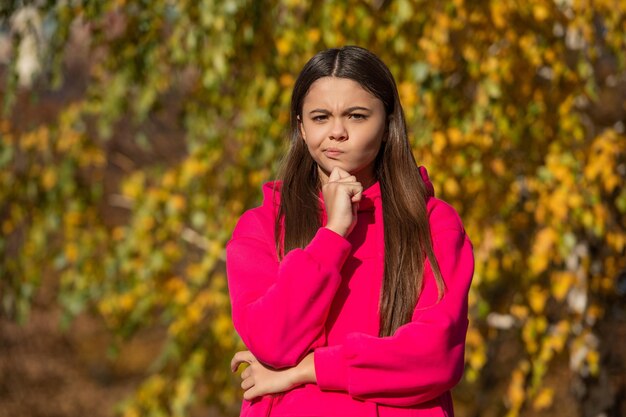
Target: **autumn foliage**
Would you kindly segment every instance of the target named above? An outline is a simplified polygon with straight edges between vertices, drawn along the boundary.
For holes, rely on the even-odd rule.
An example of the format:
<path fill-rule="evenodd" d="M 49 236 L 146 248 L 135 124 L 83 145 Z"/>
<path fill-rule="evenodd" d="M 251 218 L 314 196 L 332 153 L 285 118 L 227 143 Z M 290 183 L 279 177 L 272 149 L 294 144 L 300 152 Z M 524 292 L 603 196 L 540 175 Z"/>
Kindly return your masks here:
<path fill-rule="evenodd" d="M 0 298 L 3 315 L 26 321 L 30 302 L 46 272 L 59 277 L 59 299 L 69 318 L 88 311 L 101 317 L 121 341 L 143 327 L 162 326 L 167 332 L 161 355 L 135 394 L 120 408 L 124 416 L 186 415 L 193 402 L 204 401 L 228 408 L 242 396 L 228 366 L 232 354 L 241 344 L 232 327 L 224 268 L 224 246 L 240 213 L 260 200 L 260 184 L 272 178 L 286 145 L 290 91 L 299 69 L 317 50 L 351 43 L 369 48 L 388 63 L 397 80 L 418 162 L 429 169 L 437 194 L 457 208 L 475 245 L 476 271 L 471 296 L 471 326 L 468 334 L 464 390 L 481 389 L 481 377 L 496 362 L 491 346 L 506 331 L 520 347 L 508 364 L 510 373 L 502 396 L 489 399 L 509 416 L 551 408 L 556 386 L 547 380 L 556 357 L 567 358 L 570 374 L 592 379 L 600 373 L 602 343 L 595 328 L 612 304 L 624 299 L 626 274 L 626 111 L 619 91 L 626 91 L 626 3 L 622 0 L 530 1 L 492 0 L 307 2 L 296 0 L 261 2 L 238 0 L 166 1 L 82 0 L 35 6 L 7 6 L 0 30 L 12 45 L 10 60 L 2 68 L 4 116 L 0 120 Z M 67 56 L 77 44 L 85 45 L 85 87 L 47 122 L 20 121 L 14 110 L 17 95 L 67 88 L 74 80 L 67 76 Z M 125 165 L 108 144 L 122 131 L 139 147 L 149 149 L 157 137 L 169 137 L 145 126 L 164 115 L 179 133 L 168 140 L 184 142 L 182 155 Z M 113 187 L 102 185 L 112 163 L 127 167 Z M 125 212 L 120 221 L 105 219 L 106 205 Z"/>

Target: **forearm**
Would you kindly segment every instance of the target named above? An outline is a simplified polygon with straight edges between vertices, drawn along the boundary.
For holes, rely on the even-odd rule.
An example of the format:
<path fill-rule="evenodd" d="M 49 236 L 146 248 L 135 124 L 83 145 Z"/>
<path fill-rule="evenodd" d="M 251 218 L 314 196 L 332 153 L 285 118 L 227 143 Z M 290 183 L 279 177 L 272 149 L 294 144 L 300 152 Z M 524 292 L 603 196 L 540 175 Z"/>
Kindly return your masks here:
<path fill-rule="evenodd" d="M 317 382 L 314 363 L 314 353 L 310 351 L 303 359 L 294 369 L 295 382 L 297 386 L 298 385 Z"/>
<path fill-rule="evenodd" d="M 242 382 L 241 387 L 245 390 L 244 399 L 249 400 L 264 395 L 285 392 L 297 387 L 303 384 L 316 382 L 315 372 L 312 351 L 297 365 L 293 367 L 280 370 L 269 368 L 259 362 L 250 351 L 242 351 L 236 353 L 231 362 L 231 371 L 236 372 L 240 364 L 247 363 L 250 365 L 241 374 Z"/>

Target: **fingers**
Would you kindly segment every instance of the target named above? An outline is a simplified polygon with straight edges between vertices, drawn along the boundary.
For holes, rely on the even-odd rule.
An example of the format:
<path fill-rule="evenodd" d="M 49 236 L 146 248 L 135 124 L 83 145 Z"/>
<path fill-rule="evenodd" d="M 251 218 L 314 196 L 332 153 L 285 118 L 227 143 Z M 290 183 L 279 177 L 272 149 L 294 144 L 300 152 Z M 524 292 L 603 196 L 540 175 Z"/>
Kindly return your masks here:
<path fill-rule="evenodd" d="M 252 354 L 248 351 L 244 351 L 240 352 L 237 352 L 233 358 L 233 362 L 235 365 L 231 365 L 231 369 L 236 370 L 240 363 L 246 362 L 250 364 L 240 375 L 242 381 L 240 385 L 245 392 L 244 395 L 244 399 L 248 395 L 250 399 L 255 397 L 254 391 L 250 392 L 255 385 L 255 379 L 252 375 L 252 371 L 253 363 L 256 360 Z"/>
<path fill-rule="evenodd" d="M 240 364 L 245 362 L 248 363 L 252 363 L 256 361 L 256 359 L 253 354 L 249 351 L 240 351 L 236 352 L 231 361 L 230 366 L 232 372 L 236 372 Z"/>
<path fill-rule="evenodd" d="M 330 174 L 328 178 L 329 182 L 340 182 L 342 183 L 357 182 L 356 177 L 348 172 L 338 167 L 334 167 Z"/>
<path fill-rule="evenodd" d="M 238 351 L 233 357 L 230 364 L 232 372 L 236 372 L 240 364 L 245 363 L 251 364 L 241 374 L 242 381 L 241 383 L 241 387 L 244 391 L 244 399 L 251 400 L 259 396 L 259 389 L 256 385 L 252 370 L 252 365 L 257 361 L 254 355 L 249 351 Z"/>
<path fill-rule="evenodd" d="M 242 379 L 241 387 L 243 390 L 247 390 L 255 385 L 253 378 L 247 378 L 243 380 Z"/>
<path fill-rule="evenodd" d="M 362 197 L 363 188 L 360 182 L 351 182 L 349 183 L 345 183 L 347 187 L 346 190 L 348 194 L 350 197 L 352 203 L 356 203 L 360 201 Z"/>
<path fill-rule="evenodd" d="M 258 389 L 257 391 L 256 387 L 252 387 L 244 392 L 243 396 L 244 398 L 245 399 L 249 401 L 259 396 Z"/>
<path fill-rule="evenodd" d="M 356 182 L 356 177 L 355 177 L 348 172 L 336 166 L 331 170 L 331 172 L 328 178 L 329 178 L 329 182 L 339 182 L 337 181 L 345 182 L 343 181 L 352 182 Z"/>
<path fill-rule="evenodd" d="M 242 381 L 240 385 L 244 391 L 243 398 L 249 401 L 264 394 L 259 386 L 257 386 L 258 379 L 253 374 L 252 370 L 254 366 L 259 366 L 259 364 L 252 364 L 244 370 L 241 375 Z"/>
<path fill-rule="evenodd" d="M 340 179 L 341 181 L 350 182 L 356 182 L 356 177 L 352 175 L 348 172 L 340 168 L 335 168 L 339 170 Z"/>
<path fill-rule="evenodd" d="M 329 177 L 329 183 L 335 183 L 340 184 L 343 186 L 348 186 L 347 191 L 351 198 L 352 202 L 357 202 L 361 200 L 361 196 L 363 189 L 362 184 L 358 182 L 356 177 L 344 171 L 339 168 L 335 167 L 331 173 Z"/>
<path fill-rule="evenodd" d="M 351 175 L 346 171 L 338 167 L 334 167 L 329 177 L 329 182 L 333 182 L 343 184 L 350 186 L 348 191 L 351 197 L 352 203 L 360 201 L 363 188 L 361 184 L 354 175 Z"/>
<path fill-rule="evenodd" d="M 328 178 L 329 178 L 329 182 L 334 182 L 340 180 L 342 177 L 340 171 L 344 171 L 337 167 L 334 167 L 331 172 Z"/>

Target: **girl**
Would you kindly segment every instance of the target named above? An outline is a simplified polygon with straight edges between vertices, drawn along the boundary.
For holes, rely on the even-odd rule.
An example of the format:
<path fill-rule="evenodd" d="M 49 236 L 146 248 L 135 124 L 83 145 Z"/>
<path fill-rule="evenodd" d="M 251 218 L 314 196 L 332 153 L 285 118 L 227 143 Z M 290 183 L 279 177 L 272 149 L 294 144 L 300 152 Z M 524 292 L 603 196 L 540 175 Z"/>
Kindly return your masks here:
<path fill-rule="evenodd" d="M 393 76 L 382 61 L 366 49 L 350 46 L 318 52 L 304 67 L 294 86 L 291 107 L 291 145 L 278 181 L 264 185 L 264 204 L 243 214 L 227 247 L 227 270 L 234 326 L 249 350 L 236 353 L 230 365 L 234 373 L 243 361 L 250 365 L 241 373 L 244 395 L 240 416 L 453 416 L 450 389 L 460 380 L 464 367 L 464 348 L 467 325 L 467 297 L 474 266 L 472 245 L 454 208 L 435 196 L 425 168 L 416 165 L 407 136 L 404 116 Z"/>

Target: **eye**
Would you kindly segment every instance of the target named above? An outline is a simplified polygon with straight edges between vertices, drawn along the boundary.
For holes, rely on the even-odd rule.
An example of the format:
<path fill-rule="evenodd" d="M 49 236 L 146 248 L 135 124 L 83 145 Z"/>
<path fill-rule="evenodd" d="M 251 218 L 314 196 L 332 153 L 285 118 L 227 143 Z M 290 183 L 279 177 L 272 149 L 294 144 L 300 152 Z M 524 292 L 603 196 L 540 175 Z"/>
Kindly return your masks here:
<path fill-rule="evenodd" d="M 318 116 L 313 116 L 312 119 L 315 122 L 322 122 L 326 120 L 327 120 L 328 116 L 326 115 L 316 115 Z"/>
<path fill-rule="evenodd" d="M 365 120 L 367 119 L 367 115 L 359 113 L 352 113 L 349 115 L 350 119 L 357 120 Z"/>

